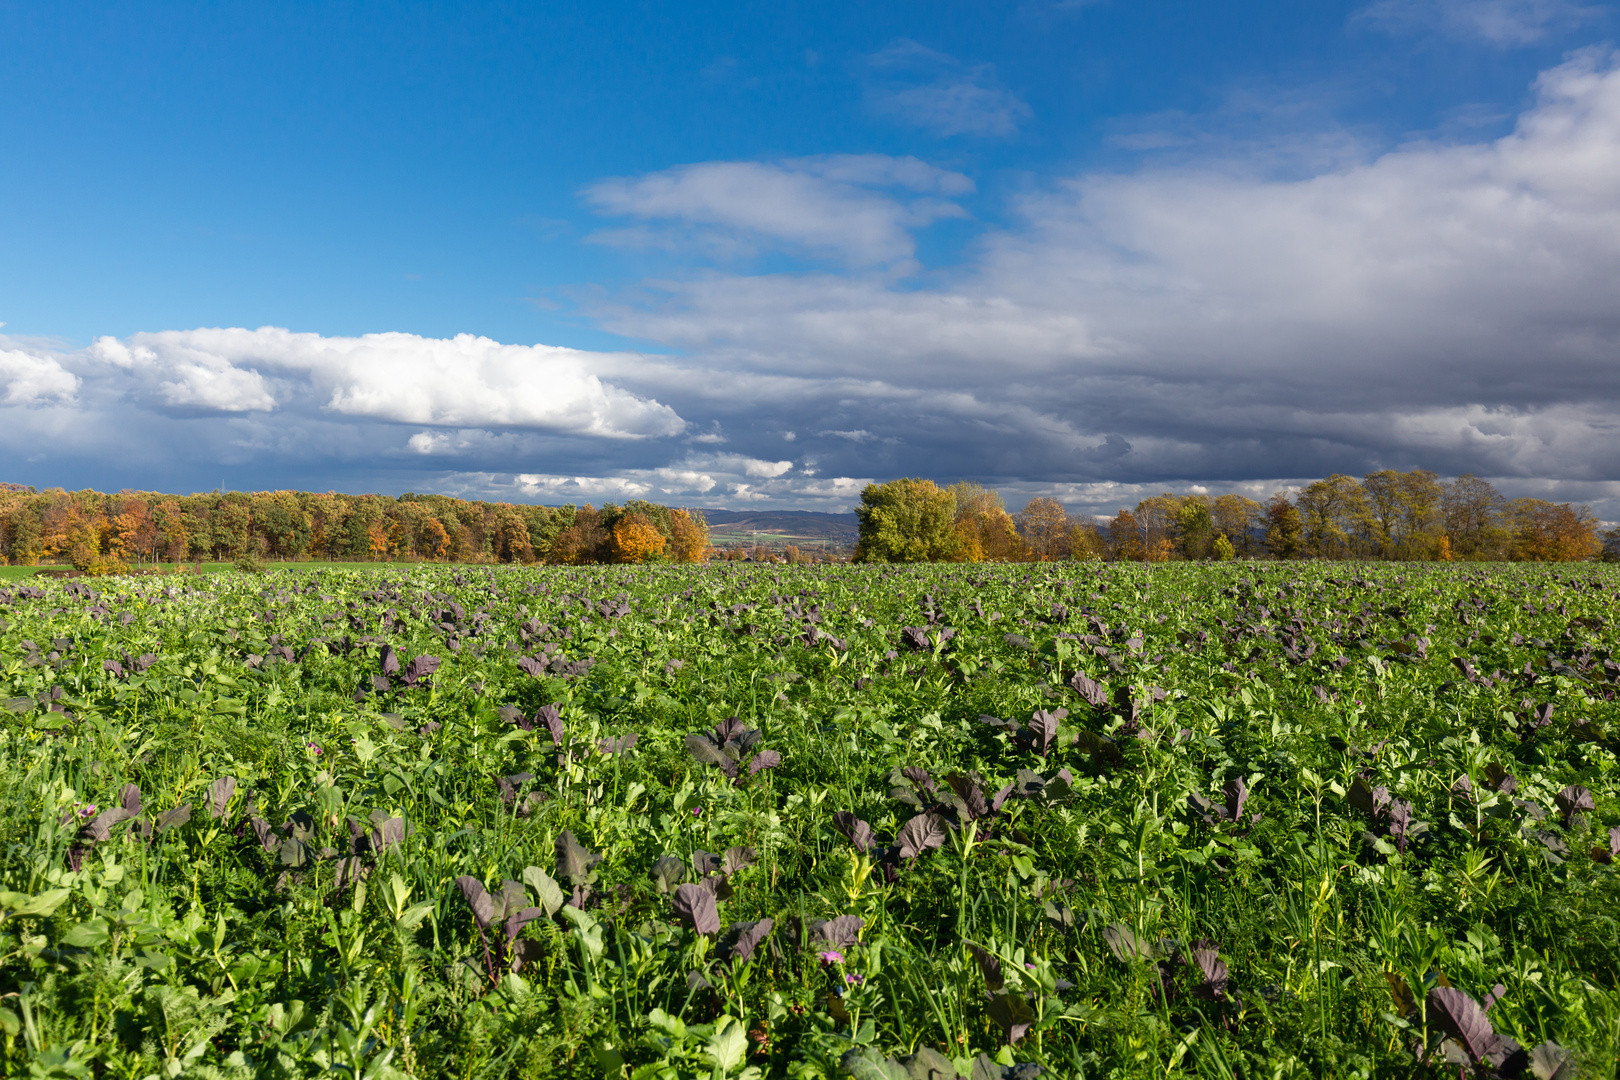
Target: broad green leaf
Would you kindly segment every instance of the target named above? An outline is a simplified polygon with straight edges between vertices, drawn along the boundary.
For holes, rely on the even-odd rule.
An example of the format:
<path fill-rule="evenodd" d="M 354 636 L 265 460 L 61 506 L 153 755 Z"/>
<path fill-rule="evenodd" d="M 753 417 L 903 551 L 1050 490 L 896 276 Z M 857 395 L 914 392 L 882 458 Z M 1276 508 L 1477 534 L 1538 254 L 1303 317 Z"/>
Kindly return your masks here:
<path fill-rule="evenodd" d="M 87 920 L 72 927 L 62 938 L 63 944 L 74 947 L 85 948 L 96 948 L 110 940 L 110 929 L 106 920 L 98 917 Z"/>
<path fill-rule="evenodd" d="M 708 1059 L 723 1072 L 728 1073 L 739 1067 L 745 1060 L 748 1048 L 746 1025 L 743 1020 L 727 1015 L 717 1020 L 715 1033 L 708 1041 L 705 1052 Z"/>
<path fill-rule="evenodd" d="M 522 880 L 534 890 L 547 917 L 554 916 L 566 904 L 566 897 L 557 882 L 541 868 L 534 866 L 527 866 L 522 873 Z"/>

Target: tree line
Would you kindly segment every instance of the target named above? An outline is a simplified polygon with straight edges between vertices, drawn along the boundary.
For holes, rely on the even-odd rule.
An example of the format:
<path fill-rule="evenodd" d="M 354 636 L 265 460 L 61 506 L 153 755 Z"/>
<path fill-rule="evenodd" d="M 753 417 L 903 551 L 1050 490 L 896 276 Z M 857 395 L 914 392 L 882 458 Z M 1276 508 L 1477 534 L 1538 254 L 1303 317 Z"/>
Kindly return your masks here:
<path fill-rule="evenodd" d="M 967 482 L 940 487 L 930 480 L 909 478 L 866 486 L 857 511 L 860 527 L 857 562 L 1098 560 L 1154 562 L 1237 558 L 1510 561 L 1561 562 L 1620 557 L 1620 528 L 1602 534 L 1588 507 L 1528 498 L 1506 499 L 1491 483 L 1469 474 L 1445 482 L 1433 472 L 1380 470 L 1358 479 L 1337 473 L 1294 492 L 1277 492 L 1265 504 L 1236 493 L 1152 496 L 1106 520 L 1075 517 L 1053 498 L 1035 498 L 1013 514 L 997 491 Z"/>
<path fill-rule="evenodd" d="M 14 565 L 67 564 L 91 572 L 108 572 L 139 563 L 230 560 L 431 561 L 478 563 L 700 561 L 708 551 L 708 528 L 700 513 L 635 500 L 620 505 L 546 507 L 410 493 L 396 497 L 288 491 L 211 493 L 183 496 L 150 492 L 42 491 L 14 484 L 0 484 L 0 561 Z"/>

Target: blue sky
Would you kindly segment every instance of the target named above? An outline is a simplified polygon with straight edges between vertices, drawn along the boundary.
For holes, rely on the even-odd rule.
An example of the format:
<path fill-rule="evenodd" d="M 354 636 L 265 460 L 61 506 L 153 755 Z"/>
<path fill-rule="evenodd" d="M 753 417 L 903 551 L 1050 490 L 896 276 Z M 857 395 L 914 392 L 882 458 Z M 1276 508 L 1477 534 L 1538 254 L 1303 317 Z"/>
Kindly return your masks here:
<path fill-rule="evenodd" d="M 645 497 L 690 505 L 848 507 L 865 481 L 903 475 L 968 478 L 1098 511 L 1160 489 L 1269 491 L 1331 471 L 1428 467 L 1620 513 L 1620 445 L 1613 437 L 1620 354 L 1620 87 L 1614 6 L 1550 0 L 1441 0 L 1223 5 L 1095 0 L 1085 3 L 0 5 L 0 413 L 4 478 L 36 485 L 430 490 L 549 502 Z"/>

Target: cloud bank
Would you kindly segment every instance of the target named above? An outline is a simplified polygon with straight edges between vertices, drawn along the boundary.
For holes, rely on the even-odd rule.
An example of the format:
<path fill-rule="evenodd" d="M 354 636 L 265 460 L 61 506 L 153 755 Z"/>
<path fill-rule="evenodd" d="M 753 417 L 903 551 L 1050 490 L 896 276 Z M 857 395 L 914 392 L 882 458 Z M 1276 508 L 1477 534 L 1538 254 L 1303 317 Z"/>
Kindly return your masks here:
<path fill-rule="evenodd" d="M 591 369 L 592 354 L 563 348 L 507 345 L 465 333 L 448 340 L 401 333 L 380 333 L 354 337 L 334 337 L 263 327 L 139 333 L 124 341 L 103 336 L 88 351 L 89 357 L 149 385 L 155 379 L 155 394 L 164 404 L 225 413 L 266 412 L 311 396 L 323 399 L 321 407 L 333 413 L 410 424 L 536 429 L 609 438 L 633 439 L 680 434 L 686 423 L 668 407 L 603 382 Z"/>
<path fill-rule="evenodd" d="M 973 260 L 949 279 L 923 287 L 827 272 L 745 276 L 709 273 L 662 284 L 661 302 L 604 304 L 598 314 L 615 330 L 678 346 L 745 380 L 753 404 L 775 391 L 817 422 L 782 425 L 827 433 L 868 430 L 900 439 L 900 449 L 820 447 L 832 467 L 851 470 L 864 452 L 882 474 L 915 471 L 1061 483 L 1223 480 L 1409 466 L 1594 483 L 1620 475 L 1614 418 L 1620 405 L 1620 313 L 1611 286 L 1620 271 L 1620 76 L 1612 53 L 1590 49 L 1542 75 L 1534 102 L 1507 137 L 1475 144 L 1418 143 L 1298 180 L 1249 176 L 1235 162 L 1066 177 L 1019 198 L 1014 225 L 986 234 Z"/>

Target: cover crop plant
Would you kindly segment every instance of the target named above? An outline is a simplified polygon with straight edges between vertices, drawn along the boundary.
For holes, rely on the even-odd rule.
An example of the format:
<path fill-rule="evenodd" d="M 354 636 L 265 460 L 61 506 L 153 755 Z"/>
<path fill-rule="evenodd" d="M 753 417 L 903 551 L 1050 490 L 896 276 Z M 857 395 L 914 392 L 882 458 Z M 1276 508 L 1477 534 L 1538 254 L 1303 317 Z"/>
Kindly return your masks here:
<path fill-rule="evenodd" d="M 0 1073 L 19 1076 L 294 1077 L 933 1078 L 1338 1076 L 1613 1077 L 1620 1038 L 1620 657 L 1615 650 L 1620 574 L 1608 567 L 1225 563 L 1197 565 L 453 567 L 54 582 L 0 589 Z"/>

